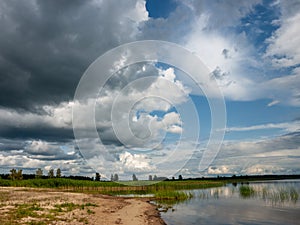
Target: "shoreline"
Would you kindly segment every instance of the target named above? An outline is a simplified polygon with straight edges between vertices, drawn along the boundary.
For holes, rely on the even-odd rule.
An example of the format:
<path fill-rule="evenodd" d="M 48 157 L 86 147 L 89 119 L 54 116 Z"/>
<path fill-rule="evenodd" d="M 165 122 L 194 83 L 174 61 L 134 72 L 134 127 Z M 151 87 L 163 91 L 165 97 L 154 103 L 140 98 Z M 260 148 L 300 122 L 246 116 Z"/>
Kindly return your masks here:
<path fill-rule="evenodd" d="M 119 197 L 99 194 L 93 194 L 66 192 L 50 189 L 15 187 L 0 187 L 0 214 L 2 215 L 0 219 L 0 224 L 27 224 L 30 222 L 42 224 L 72 224 L 76 225 L 87 224 L 91 224 L 95 225 L 99 224 L 108 225 L 112 224 L 133 225 L 131 224 L 140 225 L 148 224 L 151 225 L 167 225 L 160 217 L 160 213 L 155 205 L 150 203 L 150 199 L 146 198 Z"/>

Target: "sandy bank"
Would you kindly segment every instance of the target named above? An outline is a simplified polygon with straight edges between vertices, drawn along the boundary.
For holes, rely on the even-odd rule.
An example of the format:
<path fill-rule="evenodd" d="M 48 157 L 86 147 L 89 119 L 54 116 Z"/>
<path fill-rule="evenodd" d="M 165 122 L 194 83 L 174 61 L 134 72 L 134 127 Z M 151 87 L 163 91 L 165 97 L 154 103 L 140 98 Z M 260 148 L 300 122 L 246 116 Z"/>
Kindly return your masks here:
<path fill-rule="evenodd" d="M 114 224 L 143 225 L 147 224 L 152 225 L 160 225 L 165 223 L 160 218 L 155 206 L 151 204 L 145 199 L 126 198 L 78 193 L 60 192 L 54 190 L 44 189 L 17 188 L 11 187 L 0 187 L 0 224 L 27 224 L 31 222 L 30 224 L 96 224 L 105 225 Z"/>

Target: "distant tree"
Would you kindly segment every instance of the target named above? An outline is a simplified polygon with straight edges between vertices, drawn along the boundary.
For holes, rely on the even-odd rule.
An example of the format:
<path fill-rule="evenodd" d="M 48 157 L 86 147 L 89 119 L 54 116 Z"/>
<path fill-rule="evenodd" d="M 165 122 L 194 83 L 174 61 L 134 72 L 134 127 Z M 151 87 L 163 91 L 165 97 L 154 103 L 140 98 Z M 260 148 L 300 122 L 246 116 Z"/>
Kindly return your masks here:
<path fill-rule="evenodd" d="M 133 181 L 138 181 L 138 179 L 134 173 L 132 176 Z"/>
<path fill-rule="evenodd" d="M 156 175 L 154 175 L 153 180 L 156 181 L 158 179 Z"/>
<path fill-rule="evenodd" d="M 152 175 L 149 175 L 149 181 L 152 181 Z"/>
<path fill-rule="evenodd" d="M 175 177 L 173 175 L 172 180 L 175 180 Z"/>
<path fill-rule="evenodd" d="M 114 181 L 114 176 L 115 175 L 111 174 L 111 181 Z"/>
<path fill-rule="evenodd" d="M 183 179 L 182 175 L 179 175 L 178 178 L 178 180 L 183 180 Z"/>
<path fill-rule="evenodd" d="M 61 177 L 61 169 L 59 167 L 56 171 L 56 177 L 59 178 Z"/>
<path fill-rule="evenodd" d="M 18 170 L 16 179 L 18 180 L 22 180 L 23 179 L 22 170 Z"/>
<path fill-rule="evenodd" d="M 40 168 L 39 167 L 36 171 L 36 173 L 35 177 L 38 178 L 42 178 L 43 174 L 43 170 Z"/>
<path fill-rule="evenodd" d="M 54 178 L 54 169 L 51 168 L 48 172 L 48 178 Z"/>
<path fill-rule="evenodd" d="M 95 181 L 100 181 L 101 177 L 100 173 L 96 172 Z"/>
<path fill-rule="evenodd" d="M 22 172 L 22 170 L 18 170 L 17 172 L 17 170 L 13 168 L 13 169 L 10 170 L 10 173 L 9 178 L 13 180 L 19 180 L 23 179 Z"/>
<path fill-rule="evenodd" d="M 119 179 L 118 174 L 114 174 L 114 181 L 119 181 Z"/>
<path fill-rule="evenodd" d="M 16 168 L 15 170 L 14 168 L 10 170 L 10 174 L 9 177 L 11 180 L 15 180 L 16 178 L 16 172 L 17 174 Z"/>

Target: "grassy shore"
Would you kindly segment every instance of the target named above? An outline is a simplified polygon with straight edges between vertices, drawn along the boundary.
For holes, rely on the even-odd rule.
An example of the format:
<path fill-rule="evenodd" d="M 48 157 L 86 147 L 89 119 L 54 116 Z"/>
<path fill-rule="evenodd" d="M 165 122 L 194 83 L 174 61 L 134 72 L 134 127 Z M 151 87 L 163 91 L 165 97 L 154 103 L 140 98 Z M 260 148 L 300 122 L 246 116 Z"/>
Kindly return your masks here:
<path fill-rule="evenodd" d="M 169 181 L 153 182 L 149 181 L 123 182 L 118 183 L 114 182 L 100 182 L 80 180 L 75 180 L 64 178 L 54 178 L 52 179 L 40 179 L 18 180 L 8 180 L 0 179 L 0 186 L 13 187 L 43 188 L 53 188 L 58 190 L 65 191 L 87 193 L 97 194 L 118 195 L 126 195 L 131 194 L 135 195 L 146 194 L 153 194 L 155 198 L 160 199 L 186 199 L 190 197 L 189 195 L 178 191 L 183 190 L 199 189 L 224 186 L 225 182 L 223 181 L 195 181 L 191 180 L 177 181 Z"/>
<path fill-rule="evenodd" d="M 128 181 L 118 182 L 102 181 L 82 180 L 78 180 L 67 178 L 30 179 L 18 180 L 0 179 L 0 186 L 7 187 L 17 187 L 40 188 L 49 188 L 64 191 L 96 194 L 117 195 L 145 195 L 150 194 L 154 196 L 158 199 L 185 199 L 189 198 L 189 194 L 182 194 L 181 190 L 202 189 L 222 186 L 232 182 L 234 184 L 239 183 L 246 184 L 250 181 L 259 180 L 269 180 L 273 178 L 277 178 L 281 179 L 288 178 L 298 178 L 298 175 L 291 177 L 286 175 L 281 177 L 275 176 L 250 176 L 226 178 L 202 179 L 173 180 L 165 181 Z M 241 194 L 244 196 L 250 196 L 254 194 L 250 188 L 246 186 L 247 187 L 241 187 Z"/>

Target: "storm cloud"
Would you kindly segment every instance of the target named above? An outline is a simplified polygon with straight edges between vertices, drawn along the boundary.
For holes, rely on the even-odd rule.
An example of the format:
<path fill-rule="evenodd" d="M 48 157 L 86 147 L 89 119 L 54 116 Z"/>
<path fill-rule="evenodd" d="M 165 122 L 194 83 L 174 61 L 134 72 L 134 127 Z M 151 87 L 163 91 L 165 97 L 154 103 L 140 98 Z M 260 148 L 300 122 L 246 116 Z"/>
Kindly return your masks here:
<path fill-rule="evenodd" d="M 133 40 L 138 31 L 139 22 L 147 18 L 147 12 L 137 7 L 138 1 L 55 1 L 47 0 L 45 1 L 0 1 L 1 13 L 0 25 L 1 29 L 0 46 L 0 69 L 1 73 L 0 100 L 1 106 L 30 111 L 37 111 L 41 105 L 50 104 L 58 104 L 63 101 L 67 101 L 73 98 L 75 89 L 84 71 L 95 59 L 106 51 L 123 43 Z"/>
<path fill-rule="evenodd" d="M 225 140 L 219 155 L 205 174 L 262 173 L 300 172 L 295 162 L 299 162 L 299 123 L 291 120 L 299 117 L 300 95 L 300 68 L 299 27 L 299 13 L 300 5 L 297 0 L 272 2 L 256 0 L 252 1 L 241 1 L 173 0 L 172 5 L 153 14 L 149 5 L 151 1 L 139 0 L 93 0 L 89 1 L 75 0 L 29 0 L 25 1 L 13 0 L 1 0 L 0 8 L 0 167 L 5 169 L 15 167 L 29 169 L 33 171 L 37 168 L 62 168 L 64 174 L 90 174 L 96 172 L 87 165 L 79 148 L 80 143 L 90 151 L 85 156 L 98 163 L 100 173 L 113 164 L 111 169 L 121 174 L 135 169 L 141 172 L 149 172 L 155 169 L 151 162 L 151 157 L 162 157 L 175 148 L 175 143 L 170 143 L 157 145 L 151 154 L 137 154 L 133 151 L 142 146 L 131 136 L 131 132 L 142 139 L 149 136 L 159 139 L 167 133 L 176 144 L 178 137 L 184 129 L 184 125 L 179 114 L 175 109 L 177 104 L 185 103 L 187 99 L 192 99 L 201 115 L 203 92 L 197 84 L 184 83 L 184 72 L 170 66 L 157 62 L 139 63 L 123 68 L 120 61 L 120 70 L 112 75 L 98 94 L 95 109 L 95 121 L 99 139 L 90 138 L 90 128 L 84 121 L 91 113 L 85 110 L 80 119 L 80 128 L 87 136 L 75 142 L 72 123 L 72 108 L 80 103 L 73 100 L 76 89 L 82 76 L 89 66 L 102 54 L 122 44 L 140 40 L 159 40 L 175 42 L 187 48 L 202 60 L 210 72 L 210 77 L 203 83 L 216 80 L 227 101 L 237 103 L 252 102 L 254 106 L 261 106 L 256 101 L 264 101 L 264 105 L 272 115 L 265 115 L 264 119 L 248 118 L 244 122 L 242 116 L 237 113 L 226 130 L 237 135 L 235 140 Z M 194 152 L 184 171 L 192 176 L 199 173 L 197 165 L 203 153 L 203 149 Z M 130 112 L 130 133 L 125 128 L 128 124 L 123 120 L 128 102 L 139 99 Z M 241 138 L 240 132 L 258 133 L 266 131 L 267 137 L 257 133 L 255 141 Z M 182 156 L 195 145 L 204 143 L 190 143 L 186 140 L 182 140 Z M 143 97 L 158 94 L 172 100 L 172 103 L 156 98 L 143 99 Z M 112 116 L 115 116 L 118 127 L 122 132 L 117 134 L 112 122 Z M 265 109 L 248 107 L 260 116 Z M 171 159 L 169 164 L 175 164 L 182 159 Z M 88 100 L 85 103 L 88 109 L 93 102 Z M 185 62 L 186 59 L 179 55 L 177 60 Z M 280 131 L 278 136 L 274 136 L 275 130 Z M 201 141 L 210 135 L 205 134 Z M 100 163 L 101 156 L 106 160 Z M 116 114 L 111 113 L 114 106 Z M 104 144 L 99 147 L 99 140 Z M 237 111 L 238 107 L 230 111 Z"/>

